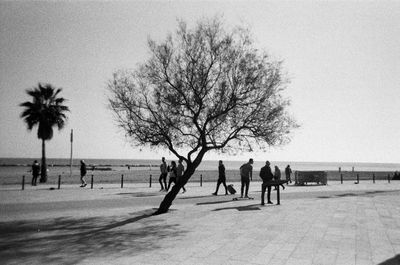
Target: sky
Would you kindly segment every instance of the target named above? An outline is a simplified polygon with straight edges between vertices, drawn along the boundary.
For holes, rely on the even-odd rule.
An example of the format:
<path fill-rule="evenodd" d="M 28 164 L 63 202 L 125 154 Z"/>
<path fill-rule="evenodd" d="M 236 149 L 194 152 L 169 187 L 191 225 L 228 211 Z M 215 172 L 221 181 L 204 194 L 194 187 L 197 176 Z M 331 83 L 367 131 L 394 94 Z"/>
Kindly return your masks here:
<path fill-rule="evenodd" d="M 167 151 L 133 147 L 116 124 L 107 105 L 108 92 L 106 86 L 115 70 L 135 67 L 149 57 L 147 39 L 163 40 L 177 29 L 177 19 L 183 19 L 191 25 L 203 17 L 222 16 L 228 26 L 245 25 L 250 28 L 257 45 L 276 58 L 284 61 L 284 68 L 291 80 L 284 94 L 292 103 L 288 110 L 302 127 L 293 131 L 291 142 L 284 146 L 270 148 L 267 152 L 243 153 L 233 156 L 209 154 L 204 159 L 247 160 L 250 156 L 257 160 L 288 161 L 365 162 L 398 163 L 400 158 L 400 2 L 390 1 L 168 1 L 70 1 L 62 2 L 44 1 L 0 1 L 0 157 L 27 157 L 32 158 L 41 156 L 41 143 L 37 138 L 36 129 L 28 131 L 20 116 L 22 109 L 19 104 L 30 99 L 25 90 L 42 82 L 63 88 L 61 96 L 68 99 L 67 104 L 70 108 L 67 125 L 62 131 L 55 131 L 53 139 L 47 143 L 46 156 L 54 158 L 68 158 L 70 153 L 69 130 L 74 129 L 74 158 L 85 158 L 144 159 L 173 156 Z"/>

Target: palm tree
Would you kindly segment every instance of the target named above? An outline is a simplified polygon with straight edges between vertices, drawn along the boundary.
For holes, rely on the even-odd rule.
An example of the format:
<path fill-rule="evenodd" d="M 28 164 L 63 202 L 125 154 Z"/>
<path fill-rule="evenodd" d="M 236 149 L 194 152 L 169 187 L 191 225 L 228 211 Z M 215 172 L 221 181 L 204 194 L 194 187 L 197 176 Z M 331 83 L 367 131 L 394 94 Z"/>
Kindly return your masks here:
<path fill-rule="evenodd" d="M 19 105 L 25 108 L 21 115 L 21 116 L 27 124 L 28 130 L 32 130 L 34 126 L 38 125 L 38 130 L 37 134 L 38 138 L 42 140 L 42 154 L 41 175 L 40 182 L 47 182 L 47 172 L 45 148 L 45 141 L 53 138 L 53 127 L 57 126 L 60 131 L 63 128 L 67 119 L 65 112 L 70 110 L 66 105 L 62 105 L 66 100 L 61 97 L 57 97 L 62 90 L 61 88 L 56 89 L 52 85 L 39 83 L 38 86 L 31 89 L 26 90 L 27 94 L 33 97 L 32 103 L 28 101 Z"/>

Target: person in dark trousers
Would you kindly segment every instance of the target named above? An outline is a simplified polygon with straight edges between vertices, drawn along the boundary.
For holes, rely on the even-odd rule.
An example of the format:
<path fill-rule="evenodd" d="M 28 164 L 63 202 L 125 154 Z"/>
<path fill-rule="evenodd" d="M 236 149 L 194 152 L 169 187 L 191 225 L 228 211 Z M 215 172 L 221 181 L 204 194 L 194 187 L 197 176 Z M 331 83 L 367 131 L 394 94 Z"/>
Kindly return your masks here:
<path fill-rule="evenodd" d="M 176 162 L 174 161 L 171 162 L 170 173 L 169 181 L 166 191 L 168 191 L 170 187 L 172 182 L 175 184 L 176 184 L 177 173 L 177 169 Z"/>
<path fill-rule="evenodd" d="M 40 166 L 37 160 L 36 159 L 32 165 L 32 180 L 31 184 L 32 186 L 36 186 L 37 184 L 37 179 L 39 175 L 40 171 Z"/>
<path fill-rule="evenodd" d="M 277 180 L 281 180 L 281 172 L 278 166 L 275 166 L 274 179 Z M 283 184 L 279 184 L 283 189 L 284 190 L 285 188 Z M 277 187 L 276 185 L 275 190 L 277 190 L 278 186 Z"/>
<path fill-rule="evenodd" d="M 167 164 L 165 160 L 165 157 L 162 157 L 162 163 L 160 165 L 160 171 L 161 173 L 159 178 L 159 182 L 161 186 L 160 192 L 161 191 L 167 190 L 167 184 L 166 182 L 168 173 Z M 164 182 L 164 187 L 163 185 Z"/>
<path fill-rule="evenodd" d="M 293 182 L 291 180 L 291 175 L 292 171 L 289 164 L 288 166 L 287 164 L 287 167 L 285 169 L 286 180 L 289 182 L 287 182 L 288 184 Z"/>
<path fill-rule="evenodd" d="M 219 165 L 218 167 L 219 175 L 217 183 L 216 190 L 212 195 L 216 195 L 218 194 L 218 190 L 221 183 L 222 183 L 225 188 L 225 195 L 228 195 L 226 183 L 225 167 L 222 160 L 219 160 Z"/>
<path fill-rule="evenodd" d="M 182 162 L 183 162 L 181 158 L 180 158 L 178 162 L 177 171 L 177 179 L 175 180 L 180 181 L 181 181 L 182 177 L 184 173 L 185 169 Z M 185 187 L 184 186 L 183 184 L 182 188 L 183 192 L 181 193 L 185 193 L 186 191 Z"/>
<path fill-rule="evenodd" d="M 267 203 L 269 204 L 273 204 L 270 197 L 271 197 L 271 186 L 267 186 L 266 184 L 273 179 L 274 176 L 273 175 L 270 166 L 270 162 L 268 161 L 267 160 L 265 166 L 261 168 L 259 175 L 263 182 L 262 187 L 261 201 L 261 205 L 265 205 L 264 201 L 266 188 L 268 190 L 267 193 Z"/>
<path fill-rule="evenodd" d="M 87 172 L 86 165 L 83 159 L 82 161 L 81 159 L 80 164 L 81 162 L 80 169 L 80 174 L 81 186 L 79 187 L 85 187 L 87 184 L 85 180 L 85 177 Z"/>
<path fill-rule="evenodd" d="M 252 178 L 252 172 L 253 166 L 252 168 L 253 160 L 254 159 L 249 159 L 249 162 L 244 164 L 240 167 L 241 183 L 241 194 L 240 198 L 243 198 L 243 193 L 245 189 L 245 198 L 249 198 L 248 196 L 248 192 L 249 188 L 250 178 Z"/>

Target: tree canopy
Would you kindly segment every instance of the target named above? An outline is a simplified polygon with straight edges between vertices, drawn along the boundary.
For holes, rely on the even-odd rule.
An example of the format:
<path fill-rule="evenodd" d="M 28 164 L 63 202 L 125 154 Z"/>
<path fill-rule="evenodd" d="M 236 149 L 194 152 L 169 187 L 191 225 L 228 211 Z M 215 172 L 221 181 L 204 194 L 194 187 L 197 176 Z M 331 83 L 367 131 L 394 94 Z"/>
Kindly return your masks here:
<path fill-rule="evenodd" d="M 202 149 L 210 150 L 214 149 L 229 150 L 236 149 L 253 150 L 255 146 L 261 148 L 286 142 L 291 129 L 297 126 L 286 112 L 289 102 L 281 97 L 280 91 L 285 88 L 287 80 L 282 70 L 282 62 L 274 60 L 267 54 L 255 48 L 248 30 L 238 27 L 230 31 L 225 31 L 222 22 L 217 19 L 200 21 L 193 29 L 189 29 L 186 23 L 180 22 L 176 34 L 168 36 L 166 40 L 160 43 L 150 40 L 149 45 L 151 56 L 134 71 L 122 70 L 115 72 L 113 78 L 108 85 L 113 94 L 109 104 L 116 115 L 118 123 L 136 144 L 143 145 L 163 146 L 179 157 L 178 149 L 182 148 L 191 150 L 185 160 L 190 160 L 195 153 Z"/>
<path fill-rule="evenodd" d="M 187 166 L 182 183 L 170 192 L 176 194 L 165 197 L 171 202 L 179 190 L 187 181 L 200 163 L 205 153 L 211 150 L 227 151 L 236 150 L 248 151 L 269 146 L 279 145 L 288 141 L 291 130 L 298 126 L 286 111 L 289 101 L 284 99 L 281 94 L 288 81 L 282 67 L 282 62 L 275 60 L 265 52 L 256 48 L 250 34 L 249 30 L 239 27 L 227 30 L 222 21 L 216 18 L 199 21 L 192 29 L 184 22 L 180 20 L 176 34 L 169 34 L 165 40 L 160 42 L 149 40 L 150 57 L 133 70 L 117 70 L 108 84 L 111 95 L 109 102 L 117 122 L 134 144 L 141 146 L 147 145 L 167 148 L 172 153 L 186 162 Z"/>

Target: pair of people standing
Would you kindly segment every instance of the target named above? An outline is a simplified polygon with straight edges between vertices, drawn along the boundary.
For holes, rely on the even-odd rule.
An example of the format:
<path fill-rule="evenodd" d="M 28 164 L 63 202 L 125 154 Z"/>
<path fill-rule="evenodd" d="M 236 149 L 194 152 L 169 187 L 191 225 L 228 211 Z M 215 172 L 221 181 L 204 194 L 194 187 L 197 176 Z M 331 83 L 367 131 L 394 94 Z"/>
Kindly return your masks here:
<path fill-rule="evenodd" d="M 36 186 L 37 184 L 37 179 L 39 175 L 40 170 L 40 166 L 37 160 L 36 159 L 32 165 L 32 179 L 31 184 L 32 186 Z"/>
<path fill-rule="evenodd" d="M 171 161 L 171 166 L 167 166 L 167 164 L 165 160 L 165 157 L 162 157 L 162 162 L 160 166 L 160 171 L 161 173 L 159 178 L 159 182 L 161 186 L 160 192 L 161 191 L 168 191 L 172 183 L 176 184 L 180 179 L 183 176 L 185 169 L 183 165 L 183 160 L 179 158 L 178 164 L 177 166 L 175 161 Z M 169 176 L 170 174 L 168 185 L 167 184 L 166 180 L 169 172 Z M 187 192 L 184 186 L 181 188 L 183 189 L 183 193 Z"/>

